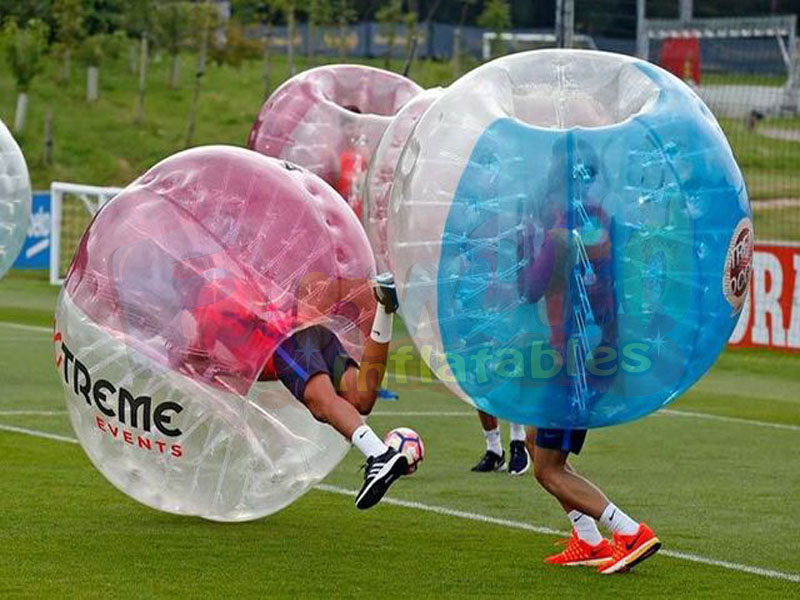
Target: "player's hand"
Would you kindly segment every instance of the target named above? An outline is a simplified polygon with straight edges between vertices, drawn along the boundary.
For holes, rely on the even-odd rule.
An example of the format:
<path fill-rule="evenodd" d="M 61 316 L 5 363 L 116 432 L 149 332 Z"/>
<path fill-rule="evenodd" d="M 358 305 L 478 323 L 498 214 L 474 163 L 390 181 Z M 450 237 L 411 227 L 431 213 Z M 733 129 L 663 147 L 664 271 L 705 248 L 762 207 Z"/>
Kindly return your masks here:
<path fill-rule="evenodd" d="M 399 307 L 399 303 L 396 286 L 393 274 L 388 271 L 374 277 L 372 281 L 374 294 L 379 304 L 383 306 L 387 314 L 395 313 Z"/>

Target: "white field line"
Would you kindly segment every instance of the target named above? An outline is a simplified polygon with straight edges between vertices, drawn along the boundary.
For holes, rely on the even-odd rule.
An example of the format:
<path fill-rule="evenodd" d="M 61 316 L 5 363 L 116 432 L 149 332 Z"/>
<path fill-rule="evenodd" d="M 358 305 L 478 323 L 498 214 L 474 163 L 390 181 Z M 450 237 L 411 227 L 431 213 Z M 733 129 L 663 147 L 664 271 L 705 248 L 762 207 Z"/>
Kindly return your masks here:
<path fill-rule="evenodd" d="M 800 431 L 800 426 L 790 424 L 786 424 L 739 418 L 703 413 L 670 409 L 662 409 L 654 414 L 664 416 L 674 416 L 688 418 L 695 418 L 730 423 L 752 425 L 777 429 L 793 431 Z"/>
<path fill-rule="evenodd" d="M 386 497 L 381 501 L 385 504 L 428 512 L 441 515 L 528 531 L 540 534 L 566 536 L 566 532 L 561 531 L 520 521 L 511 520 L 438 506 Z M 662 550 L 661 555 L 681 560 L 688 561 L 768 578 L 800 583 L 800 574 L 780 571 L 710 558 L 695 554 L 669 550 Z M 12 432 L 66 443 L 77 444 L 77 439 L 41 431 L 21 428 L 0 424 L 0 430 Z M 321 491 L 354 497 L 358 491 L 325 484 L 318 484 L 315 488 Z"/>
<path fill-rule="evenodd" d="M 46 432 L 2 424 L 0 424 L 0 431 L 4 431 L 37 437 L 65 443 L 78 444 L 78 440 L 74 438 Z"/>
<path fill-rule="evenodd" d="M 401 500 L 390 497 L 386 497 L 380 501 L 385 504 L 424 511 L 445 516 L 453 517 L 480 522 L 547 535 L 557 535 L 565 537 L 570 535 L 566 532 L 524 522 L 498 518 L 480 514 L 410 501 Z M 800 574 L 780 571 L 710 558 L 695 554 L 669 550 L 661 550 L 660 555 L 692 562 L 724 568 L 730 570 L 776 579 L 800 583 Z M 358 491 L 325 484 L 317 484 L 316 489 L 328 492 L 355 497 Z"/>
<path fill-rule="evenodd" d="M 51 335 L 53 333 L 51 328 L 21 324 L 10 322 L 4 321 L 0 321 L 0 326 L 5 327 L 26 331 L 30 331 L 34 332 L 45 333 Z"/>
<path fill-rule="evenodd" d="M 0 410 L 0 416 L 50 416 L 63 415 L 67 414 L 67 410 Z"/>
<path fill-rule="evenodd" d="M 678 416 L 732 423 L 743 424 L 793 431 L 800 431 L 800 426 L 732 417 L 671 409 L 663 409 L 654 414 L 665 416 Z M 372 414 L 376 416 L 420 416 L 443 417 L 459 417 L 472 415 L 472 412 L 456 411 L 442 411 L 436 412 L 414 411 L 404 412 L 378 411 Z M 37 332 L 51 334 L 52 330 L 48 328 L 0 321 L 0 326 L 4 326 Z M 427 383 L 436 383 L 436 378 L 424 378 L 412 375 L 406 375 L 405 378 L 412 381 Z"/>

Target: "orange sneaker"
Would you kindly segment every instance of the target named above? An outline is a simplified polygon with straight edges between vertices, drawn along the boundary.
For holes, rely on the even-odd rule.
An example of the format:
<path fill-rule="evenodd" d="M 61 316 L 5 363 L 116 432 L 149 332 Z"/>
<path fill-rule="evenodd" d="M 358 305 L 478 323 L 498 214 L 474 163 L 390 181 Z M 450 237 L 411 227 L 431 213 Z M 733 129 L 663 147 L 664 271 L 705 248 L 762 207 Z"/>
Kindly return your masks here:
<path fill-rule="evenodd" d="M 591 545 L 578 537 L 573 529 L 570 539 L 562 542 L 566 544 L 565 549 L 559 553 L 545 558 L 545 562 L 549 564 L 568 566 L 597 566 L 606 563 L 613 555 L 611 544 L 605 539 L 596 545 Z"/>
<path fill-rule="evenodd" d="M 611 558 L 597 568 L 600 574 L 609 574 L 628 570 L 657 552 L 661 548 L 661 543 L 652 530 L 645 523 L 640 523 L 637 532 L 631 535 L 613 534 L 613 554 Z"/>

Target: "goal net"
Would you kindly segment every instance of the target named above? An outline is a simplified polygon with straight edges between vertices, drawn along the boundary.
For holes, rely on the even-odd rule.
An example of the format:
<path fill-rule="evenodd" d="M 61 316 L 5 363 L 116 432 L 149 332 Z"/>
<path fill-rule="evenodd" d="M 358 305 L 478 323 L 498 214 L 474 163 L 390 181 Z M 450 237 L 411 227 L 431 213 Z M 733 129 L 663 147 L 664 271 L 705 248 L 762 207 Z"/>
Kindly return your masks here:
<path fill-rule="evenodd" d="M 795 15 L 787 16 L 700 18 L 686 21 L 649 19 L 644 21 L 646 57 L 690 83 L 716 116 L 730 141 L 746 180 L 749 194 L 754 203 L 755 229 L 760 240 L 800 240 L 800 153 L 799 78 Z"/>
<path fill-rule="evenodd" d="M 102 206 L 121 191 L 121 188 L 111 187 L 103 187 L 61 182 L 52 182 L 51 187 L 51 227 L 52 243 L 49 273 L 50 283 L 54 285 L 62 284 L 80 238 L 93 217 Z"/>

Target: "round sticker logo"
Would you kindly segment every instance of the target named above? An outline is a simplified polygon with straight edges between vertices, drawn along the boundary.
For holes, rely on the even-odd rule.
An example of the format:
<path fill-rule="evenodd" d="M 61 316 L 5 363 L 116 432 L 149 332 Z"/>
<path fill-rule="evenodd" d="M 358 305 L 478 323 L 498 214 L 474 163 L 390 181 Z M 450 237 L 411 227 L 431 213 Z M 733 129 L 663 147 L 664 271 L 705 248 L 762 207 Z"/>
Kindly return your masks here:
<path fill-rule="evenodd" d="M 737 314 L 742 308 L 748 288 L 752 270 L 754 233 L 751 220 L 745 216 L 738 224 L 730 241 L 726 258 L 722 284 L 724 296 L 733 308 L 732 314 Z"/>

